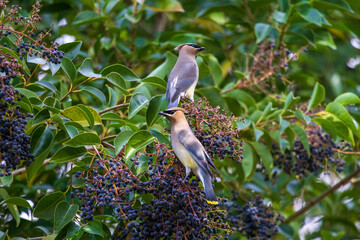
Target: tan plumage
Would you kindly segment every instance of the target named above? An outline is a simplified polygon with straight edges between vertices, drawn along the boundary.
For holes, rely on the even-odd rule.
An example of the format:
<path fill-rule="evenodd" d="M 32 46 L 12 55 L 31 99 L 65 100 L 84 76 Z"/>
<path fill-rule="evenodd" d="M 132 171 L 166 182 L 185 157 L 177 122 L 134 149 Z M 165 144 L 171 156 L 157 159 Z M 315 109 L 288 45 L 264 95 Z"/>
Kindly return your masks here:
<path fill-rule="evenodd" d="M 169 76 L 166 93 L 166 98 L 169 103 L 167 109 L 174 107 L 177 107 L 181 96 L 187 97 L 194 102 L 194 92 L 198 79 L 199 72 L 196 60 L 195 61 L 196 54 L 205 49 L 195 44 L 187 43 L 186 44 L 182 44 L 176 47 L 175 50 L 179 51 L 179 56 L 176 63 Z"/>
<path fill-rule="evenodd" d="M 212 186 L 211 180 L 214 176 L 211 171 L 210 166 L 217 171 L 217 170 L 208 154 L 203 146 L 193 133 L 185 117 L 184 113 L 184 109 L 176 107 L 167 109 L 168 110 L 158 113 L 163 115 L 170 121 L 171 125 L 171 142 L 173 149 L 175 153 L 178 158 L 186 168 L 186 175 L 187 177 L 191 170 L 192 170 L 194 174 L 198 176 L 203 184 L 205 193 L 208 200 L 213 202 L 217 200 Z"/>

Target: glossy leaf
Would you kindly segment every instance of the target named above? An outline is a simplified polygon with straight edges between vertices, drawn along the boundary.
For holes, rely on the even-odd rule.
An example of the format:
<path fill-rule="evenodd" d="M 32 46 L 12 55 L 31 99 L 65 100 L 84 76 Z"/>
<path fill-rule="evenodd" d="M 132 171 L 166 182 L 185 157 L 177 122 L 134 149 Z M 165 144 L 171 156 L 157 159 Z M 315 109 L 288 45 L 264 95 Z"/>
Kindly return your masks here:
<path fill-rule="evenodd" d="M 325 89 L 322 85 L 317 82 L 315 85 L 310 101 L 308 106 L 308 110 L 310 110 L 317 106 L 319 104 L 324 100 L 325 94 Z"/>
<path fill-rule="evenodd" d="M 84 227 L 84 231 L 88 233 L 89 234 L 97 235 L 103 237 L 103 230 L 102 225 L 100 221 L 95 220 L 90 222 Z"/>
<path fill-rule="evenodd" d="M 73 81 L 75 80 L 77 73 L 77 71 L 74 64 L 73 63 L 69 58 L 64 57 L 61 61 L 61 67 L 64 71 L 70 80 Z"/>
<path fill-rule="evenodd" d="M 127 143 L 130 138 L 134 133 L 135 132 L 129 131 L 123 131 L 118 134 L 114 141 L 115 151 L 115 152 L 117 156 L 124 147 Z"/>
<path fill-rule="evenodd" d="M 62 148 L 61 148 L 51 157 L 50 161 L 54 163 L 62 163 L 74 160 L 84 155 L 87 151 L 85 147 L 73 147 L 67 146 Z"/>
<path fill-rule="evenodd" d="M 300 141 L 304 147 L 309 157 L 310 153 L 310 150 L 309 141 L 305 130 L 298 125 L 295 124 L 290 126 L 291 128 L 296 134 L 299 138 Z"/>
<path fill-rule="evenodd" d="M 166 110 L 167 104 L 167 103 L 166 99 L 164 95 L 160 95 L 153 97 L 150 101 L 149 106 L 146 113 L 146 120 L 148 127 L 151 127 L 159 118 L 160 120 L 161 115 L 157 114 L 161 111 Z"/>
<path fill-rule="evenodd" d="M 143 108 L 144 108 L 149 101 L 145 96 L 140 93 L 137 93 L 133 95 L 130 101 L 129 110 L 129 119 L 131 118 L 138 112 Z"/>
<path fill-rule="evenodd" d="M 127 81 L 140 81 L 140 79 L 132 70 L 125 66 L 121 64 L 115 64 L 105 68 L 101 71 L 101 75 L 105 77 L 109 75 L 110 73 L 114 72 L 120 74 L 123 79 Z"/>
<path fill-rule="evenodd" d="M 269 35 L 271 28 L 272 27 L 268 24 L 264 23 L 256 23 L 255 25 L 255 29 L 256 43 L 260 43 L 263 40 Z"/>
<path fill-rule="evenodd" d="M 259 142 L 250 142 L 251 146 L 255 149 L 256 152 L 259 156 L 263 165 L 265 168 L 267 173 L 270 178 L 272 177 L 273 162 L 273 158 L 269 150 L 263 143 Z"/>
<path fill-rule="evenodd" d="M 16 224 L 16 227 L 18 227 L 20 223 L 20 218 L 18 209 L 16 205 L 8 202 L 7 207 L 15 220 Z M 10 199 L 10 197 L 8 193 L 4 188 L 0 188 L 0 195 L 2 199 L 6 201 L 6 200 Z"/>
<path fill-rule="evenodd" d="M 80 88 L 81 92 L 84 92 L 88 94 L 94 98 L 95 99 L 102 104 L 106 105 L 106 98 L 102 91 L 94 87 L 88 86 L 83 86 Z"/>
<path fill-rule="evenodd" d="M 144 3 L 146 4 L 145 6 L 153 11 L 158 12 L 167 12 L 165 13 L 172 12 L 184 12 L 184 10 L 182 7 L 181 3 L 175 0 L 153 0 L 155 1 L 151 1 Z"/>
<path fill-rule="evenodd" d="M 93 11 L 87 10 L 81 12 L 77 15 L 72 23 L 74 25 L 80 25 L 92 23 L 99 22 L 105 20 L 106 18 Z"/>
<path fill-rule="evenodd" d="M 142 83 L 149 84 L 156 87 L 160 89 L 165 93 L 167 85 L 167 83 L 162 79 L 158 77 L 154 76 L 150 77 L 148 77 L 141 80 Z"/>
<path fill-rule="evenodd" d="M 54 192 L 48 194 L 41 198 L 37 205 L 35 206 L 34 211 L 34 217 L 49 220 L 54 218 L 54 215 L 55 209 L 58 203 L 66 199 L 64 193 L 60 192 Z"/>
<path fill-rule="evenodd" d="M 61 201 L 63 202 L 58 203 L 55 209 L 54 222 L 54 228 L 55 232 L 59 232 L 62 228 L 72 220 L 77 212 L 79 205 L 75 204 L 76 205 L 71 205 L 67 202 L 65 201 Z"/>
<path fill-rule="evenodd" d="M 93 133 L 81 133 L 78 135 L 66 142 L 64 144 L 71 147 L 77 147 L 91 145 L 98 145 L 102 142 L 101 141 L 98 135 Z"/>
<path fill-rule="evenodd" d="M 217 59 L 217 58 L 210 54 L 205 54 L 207 55 L 202 55 L 202 57 L 205 63 L 208 65 L 209 69 L 210 72 L 215 84 L 215 86 L 219 86 L 221 84 L 222 80 L 222 72 L 221 67 Z"/>
<path fill-rule="evenodd" d="M 123 78 L 120 74 L 115 72 L 110 72 L 106 77 L 106 79 L 121 91 L 126 95 L 129 95 L 129 91 L 126 88 L 125 80 Z"/>
<path fill-rule="evenodd" d="M 169 52 L 166 53 L 166 58 L 165 62 L 164 62 L 152 71 L 148 76 L 149 77 L 156 76 L 163 79 L 167 76 L 169 76 L 171 70 L 174 66 L 176 62 L 177 58 L 175 55 Z"/>
<path fill-rule="evenodd" d="M 144 130 L 140 130 L 132 135 L 129 140 L 125 148 L 125 156 L 126 160 L 128 160 L 138 151 L 143 148 L 147 145 L 151 143 L 155 138 L 152 136 L 150 132 Z"/>
<path fill-rule="evenodd" d="M 79 69 L 78 68 L 78 72 L 87 77 L 96 78 L 102 77 L 101 76 L 101 74 L 96 74 L 93 69 L 93 67 L 92 60 L 90 58 L 86 58 L 83 62 Z"/>
<path fill-rule="evenodd" d="M 245 176 L 245 179 L 248 179 L 251 175 L 255 169 L 256 164 L 256 159 L 254 158 L 251 146 L 247 143 L 244 143 L 243 148 L 244 149 L 243 154 L 242 153 L 243 159 L 241 160 L 241 164 L 244 171 Z"/>
<path fill-rule="evenodd" d="M 68 59 L 72 60 L 79 54 L 81 46 L 82 46 L 82 42 L 80 41 L 76 41 L 74 42 L 66 43 L 59 46 L 58 49 L 59 51 L 63 51 L 64 53 L 64 57 L 68 58 Z"/>
<path fill-rule="evenodd" d="M 27 202 L 24 198 L 18 197 L 13 197 L 6 199 L 4 202 L 4 203 L 9 204 L 14 204 L 14 205 L 28 208 L 32 209 L 32 208 L 28 201 Z"/>
<path fill-rule="evenodd" d="M 353 104 L 359 104 L 360 102 L 360 98 L 356 95 L 353 93 L 348 92 L 340 95 L 333 101 L 336 102 L 342 105 Z"/>

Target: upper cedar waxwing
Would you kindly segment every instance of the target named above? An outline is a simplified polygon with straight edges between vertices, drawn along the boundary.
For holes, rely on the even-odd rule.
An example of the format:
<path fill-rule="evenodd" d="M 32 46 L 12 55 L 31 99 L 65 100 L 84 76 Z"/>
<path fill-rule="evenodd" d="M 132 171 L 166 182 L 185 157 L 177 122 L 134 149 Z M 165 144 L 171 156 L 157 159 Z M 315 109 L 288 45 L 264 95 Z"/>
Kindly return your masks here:
<path fill-rule="evenodd" d="M 191 170 L 199 177 L 204 187 L 204 191 L 209 204 L 217 204 L 216 197 L 212 185 L 211 180 L 214 176 L 210 169 L 209 165 L 217 171 L 218 171 L 214 165 L 211 159 L 206 151 L 203 146 L 193 133 L 186 119 L 184 114 L 185 110 L 178 107 L 173 107 L 175 108 L 168 109 L 162 112 L 159 112 L 159 114 L 163 115 L 170 121 L 171 125 L 171 143 L 174 151 L 176 155 L 181 162 L 186 168 L 186 178 Z"/>
<path fill-rule="evenodd" d="M 195 58 L 197 54 L 206 48 L 202 47 L 195 44 L 186 43 L 178 46 L 173 50 L 179 51 L 179 56 L 175 65 L 171 72 L 168 80 L 166 94 L 166 98 L 169 103 L 167 109 L 177 107 L 180 100 L 180 96 L 184 96 L 188 97 L 192 101 L 194 101 L 194 91 L 198 80 L 199 70 Z"/>

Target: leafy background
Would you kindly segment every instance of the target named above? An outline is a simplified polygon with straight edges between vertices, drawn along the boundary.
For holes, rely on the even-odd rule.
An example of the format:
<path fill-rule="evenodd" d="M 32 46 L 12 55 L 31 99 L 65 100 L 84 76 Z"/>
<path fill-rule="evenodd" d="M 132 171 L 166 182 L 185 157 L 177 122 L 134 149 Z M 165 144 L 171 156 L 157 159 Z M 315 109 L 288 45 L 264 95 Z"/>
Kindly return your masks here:
<path fill-rule="evenodd" d="M 51 40 L 58 41 L 65 56 L 59 65 L 28 57 L 24 62 L 31 73 L 14 79 L 12 84 L 25 96 L 21 103 L 22 111 L 34 114 L 26 126 L 26 133 L 31 136 L 31 148 L 36 158 L 34 163 L 25 169 L 14 171 L 13 176 L 0 178 L 2 187 L 0 208 L 2 213 L 0 239 L 47 236 L 53 240 L 59 232 L 75 222 L 78 204 L 71 204 L 69 183 L 73 181 L 71 169 L 84 167 L 90 146 L 104 147 L 108 152 L 119 153 L 126 142 L 120 140 L 129 131 L 133 132 L 125 150 L 125 158 L 129 158 L 136 152 L 141 150 L 156 137 L 163 139 L 168 137 L 164 127 L 169 125 L 155 113 L 166 106 L 164 96 L 167 78 L 176 60 L 176 54 L 172 49 L 179 44 L 186 42 L 196 42 L 207 49 L 197 57 L 200 70 L 200 78 L 196 91 L 196 97 L 206 97 L 213 107 L 217 106 L 247 120 L 234 122 L 240 130 L 240 137 L 245 143 L 242 163 L 230 165 L 223 162 L 214 162 L 224 175 L 222 182 L 215 184 L 218 197 L 231 197 L 231 190 L 239 191 L 245 200 L 254 195 L 261 195 L 275 210 L 288 219 L 274 239 L 307 239 L 319 237 L 323 239 L 353 239 L 359 236 L 359 224 L 360 204 L 358 187 L 359 125 L 359 97 L 360 2 L 356 0 L 304 0 L 182 1 L 166 0 L 162 1 L 78 0 L 42 0 L 40 29 L 49 29 L 54 23 Z M 342 174 L 328 168 L 328 175 L 311 174 L 303 178 L 287 174 L 274 167 L 273 144 L 284 150 L 297 138 L 305 145 L 309 142 L 305 129 L 319 125 L 338 143 L 344 140 L 353 146 L 339 157 L 346 162 Z M 260 68 L 255 63 L 269 43 L 273 49 L 288 49 L 281 64 L 276 62 L 272 67 Z M 101 229 L 95 221 L 81 225 L 83 238 L 101 238 L 113 224 L 104 221 Z M 26 16 L 31 10 L 32 1 L 10 1 L 22 7 L 21 13 Z M 342 189 L 333 184 L 353 173 L 352 177 L 341 183 Z M 265 179 L 265 175 L 272 176 L 274 171 L 280 172 L 274 181 Z M 292 218 L 308 202 L 310 208 Z M 305 227 L 308 222 L 315 228 L 307 232 Z M 64 117 L 72 120 L 64 122 Z"/>

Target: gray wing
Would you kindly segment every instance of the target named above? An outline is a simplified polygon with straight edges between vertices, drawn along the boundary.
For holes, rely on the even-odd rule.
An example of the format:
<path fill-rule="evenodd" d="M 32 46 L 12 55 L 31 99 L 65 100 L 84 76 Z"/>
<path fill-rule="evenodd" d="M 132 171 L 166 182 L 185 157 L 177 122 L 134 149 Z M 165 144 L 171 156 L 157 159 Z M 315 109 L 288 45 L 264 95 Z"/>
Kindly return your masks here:
<path fill-rule="evenodd" d="M 187 63 L 182 63 L 176 64 L 172 71 L 171 71 L 167 85 L 166 98 L 169 102 L 173 102 L 177 100 L 182 92 L 186 91 L 197 79 L 198 77 L 198 72 L 196 63 L 192 62 L 185 62 Z"/>
<path fill-rule="evenodd" d="M 214 176 L 213 175 L 209 167 L 209 164 L 215 169 L 217 170 L 212 161 L 206 152 L 206 151 L 198 139 L 191 132 L 184 130 L 183 130 L 179 132 L 178 138 L 180 142 L 188 151 L 198 164 L 201 168 L 203 170 L 209 174 L 210 176 Z"/>

